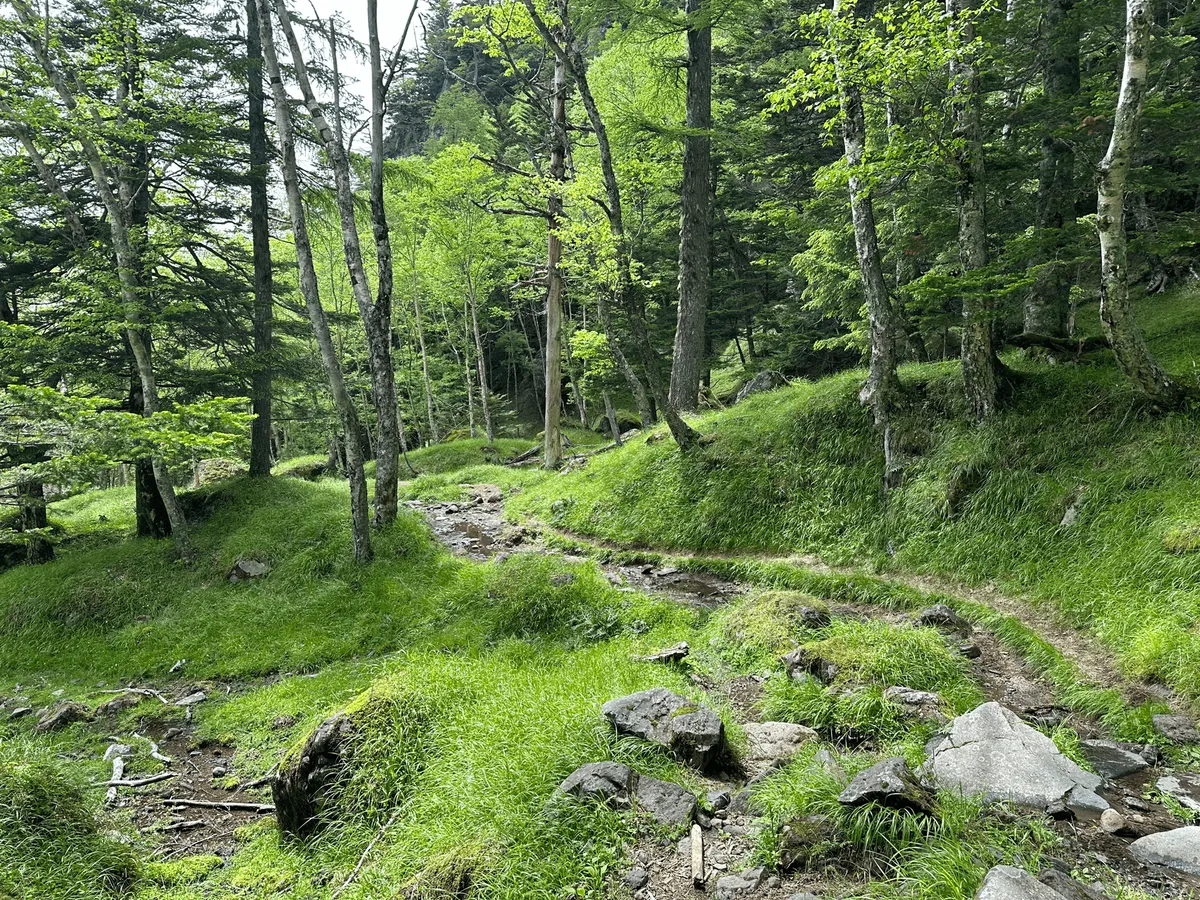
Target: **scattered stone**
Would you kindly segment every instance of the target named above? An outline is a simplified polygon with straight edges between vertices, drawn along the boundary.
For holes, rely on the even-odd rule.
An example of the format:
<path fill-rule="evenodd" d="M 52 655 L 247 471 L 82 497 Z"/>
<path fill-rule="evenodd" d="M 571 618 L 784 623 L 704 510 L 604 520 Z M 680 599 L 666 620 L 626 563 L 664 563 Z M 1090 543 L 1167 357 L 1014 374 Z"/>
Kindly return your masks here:
<path fill-rule="evenodd" d="M 214 779 L 224 778 L 228 774 L 228 770 L 222 766 L 214 766 L 211 772 L 211 777 Z"/>
<path fill-rule="evenodd" d="M 1100 820 L 1100 825 L 1103 831 L 1110 834 L 1118 834 L 1124 831 L 1127 826 L 1125 819 L 1119 812 L 1114 809 L 1110 808 L 1102 812 Z"/>
<path fill-rule="evenodd" d="M 1021 869 L 1012 866 L 1002 865 L 993 868 L 988 872 L 976 896 L 976 900 L 1064 900 L 1057 892 L 1040 882 L 1033 876 Z"/>
<path fill-rule="evenodd" d="M 807 629 L 816 630 L 822 629 L 828 627 L 831 623 L 831 617 L 829 612 L 825 609 L 813 607 L 801 607 L 798 613 L 798 619 L 801 626 Z"/>
<path fill-rule="evenodd" d="M 104 762 L 110 762 L 116 757 L 130 755 L 133 751 L 132 745 L 115 743 L 107 746 L 103 759 Z"/>
<path fill-rule="evenodd" d="M 1068 874 L 1057 869 L 1051 868 L 1041 873 L 1038 877 L 1040 883 L 1050 888 L 1066 900 L 1110 900 L 1107 896 L 1072 878 Z"/>
<path fill-rule="evenodd" d="M 207 699 L 207 694 L 203 691 L 196 691 L 175 702 L 176 707 L 190 707 Z"/>
<path fill-rule="evenodd" d="M 606 702 L 601 711 L 620 734 L 629 734 L 665 746 L 681 761 L 700 769 L 708 768 L 717 763 L 725 746 L 724 728 L 720 717 L 714 712 L 664 688 L 656 688 Z"/>
<path fill-rule="evenodd" d="M 614 762 L 606 761 L 589 763 L 579 767 L 562 782 L 559 788 L 561 792 L 581 799 L 600 802 L 615 807 L 628 806 L 638 781 L 637 773 L 627 766 Z"/>
<path fill-rule="evenodd" d="M 756 867 L 737 874 L 724 876 L 717 881 L 716 890 L 716 900 L 740 900 L 756 891 L 765 879 L 765 871 L 763 867 Z"/>
<path fill-rule="evenodd" d="M 973 630 L 969 622 L 944 603 L 939 603 L 924 610 L 917 614 L 915 621 L 918 626 L 933 627 L 941 631 L 967 636 L 971 634 Z"/>
<path fill-rule="evenodd" d="M 1156 783 L 1156 788 L 1162 793 L 1171 797 L 1185 808 L 1194 812 L 1200 813 L 1200 775 L 1188 773 L 1179 773 L 1161 776 Z"/>
<path fill-rule="evenodd" d="M 145 699 L 145 695 L 130 691 L 116 696 L 105 702 L 96 709 L 96 716 L 115 716 L 119 713 L 138 705 Z"/>
<path fill-rule="evenodd" d="M 819 736 L 813 729 L 797 724 L 781 722 L 747 723 L 743 728 L 749 740 L 748 759 L 758 762 L 771 762 L 777 760 L 787 760 L 796 755 L 804 744 L 810 741 L 818 740 Z"/>
<path fill-rule="evenodd" d="M 789 896 L 788 900 L 820 900 L 818 895 L 808 892 L 798 892 Z"/>
<path fill-rule="evenodd" d="M 681 642 L 673 647 L 658 651 L 640 658 L 642 662 L 659 663 L 672 663 L 681 661 L 689 655 L 690 649 L 687 642 Z"/>
<path fill-rule="evenodd" d="M 622 879 L 625 887 L 632 891 L 637 891 L 646 885 L 649 881 L 649 873 L 644 869 L 640 867 L 636 867 L 626 872 Z"/>
<path fill-rule="evenodd" d="M 803 681 L 807 675 L 814 677 L 824 684 L 828 684 L 836 679 L 839 669 L 836 664 L 819 656 L 804 648 L 796 648 L 783 656 L 781 660 L 788 675 L 794 680 Z"/>
<path fill-rule="evenodd" d="M 932 793 L 919 783 L 902 757 L 894 757 L 882 761 L 856 775 L 838 797 L 839 803 L 853 807 L 874 803 L 891 808 L 931 814 L 934 806 Z"/>
<path fill-rule="evenodd" d="M 737 393 L 734 402 L 739 403 L 754 394 L 773 390 L 787 384 L 787 379 L 782 373 L 771 370 L 763 370 L 751 378 Z"/>
<path fill-rule="evenodd" d="M 299 754 L 282 766 L 272 783 L 272 793 L 279 827 L 285 836 L 306 837 L 316 832 L 323 824 L 322 815 L 330 789 L 340 781 L 344 768 L 344 749 L 353 728 L 351 721 L 345 713 L 338 713 L 326 719 L 306 740 Z"/>
<path fill-rule="evenodd" d="M 1163 866 L 1193 877 L 1200 877 L 1200 826 L 1186 826 L 1140 838 L 1131 844 L 1129 849 L 1133 856 L 1144 863 Z"/>
<path fill-rule="evenodd" d="M 262 578 L 270 572 L 270 566 L 266 563 L 251 559 L 239 559 L 231 568 L 227 577 L 229 582 L 237 583 Z"/>
<path fill-rule="evenodd" d="M 35 731 L 43 733 L 54 731 L 64 728 L 76 722 L 90 720 L 91 712 L 86 705 L 72 701 L 67 701 L 59 704 L 49 711 L 40 719 L 35 727 Z"/>
<path fill-rule="evenodd" d="M 272 722 L 272 727 L 277 730 L 280 730 L 292 727 L 296 722 L 295 716 L 285 714 L 276 717 Z"/>
<path fill-rule="evenodd" d="M 967 659 L 974 660 L 982 657 L 982 650 L 974 641 L 965 641 L 959 644 L 959 651 L 961 655 Z"/>
<path fill-rule="evenodd" d="M 163 735 L 163 741 L 169 741 L 178 737 L 183 733 L 183 729 L 177 727 L 173 727 L 168 729 Z"/>
<path fill-rule="evenodd" d="M 804 866 L 811 860 L 818 851 L 821 843 L 833 837 L 833 828 L 824 816 L 807 816 L 787 822 L 780 831 L 779 861 L 780 867 L 784 872 Z"/>
<path fill-rule="evenodd" d="M 947 717 L 942 711 L 943 701 L 937 693 L 917 690 L 902 686 L 894 686 L 886 689 L 883 693 L 884 699 L 898 705 L 907 713 L 923 720 L 939 723 L 948 721 Z"/>
<path fill-rule="evenodd" d="M 692 823 L 698 804 L 695 796 L 680 785 L 647 777 L 636 778 L 636 794 L 638 805 L 653 816 L 660 825 L 675 826 Z"/>
<path fill-rule="evenodd" d="M 1152 717 L 1153 725 L 1157 733 L 1166 738 L 1177 743 L 1200 743 L 1200 735 L 1191 719 L 1187 716 L 1159 714 Z"/>
<path fill-rule="evenodd" d="M 33 711 L 32 707 L 26 706 L 16 707 L 10 711 L 7 718 L 10 722 L 24 717 L 30 715 Z"/>
<path fill-rule="evenodd" d="M 1021 708 L 1020 713 L 1021 718 L 1039 728 L 1053 729 L 1067 721 L 1071 714 L 1070 710 L 1063 707 L 1051 705 L 1029 706 Z"/>
<path fill-rule="evenodd" d="M 813 762 L 828 775 L 838 781 L 843 782 L 847 781 L 847 776 L 841 765 L 829 750 L 822 748 L 813 755 Z"/>
<path fill-rule="evenodd" d="M 1096 772 L 1106 779 L 1111 780 L 1135 773 L 1148 767 L 1149 763 L 1140 755 L 1122 747 L 1115 742 L 1104 740 L 1084 740 L 1079 743 L 1082 754 Z"/>
<path fill-rule="evenodd" d="M 706 799 L 709 807 L 714 811 L 720 811 L 725 809 L 730 805 L 731 799 L 730 791 L 726 790 L 718 790 L 709 792 Z"/>
<path fill-rule="evenodd" d="M 1011 711 L 993 701 L 955 719 L 946 740 L 936 749 L 926 764 L 926 770 L 938 788 L 956 788 L 966 795 L 981 795 L 988 801 L 1009 802 L 1021 807 L 1048 811 L 1058 805 L 1074 813 L 1098 815 L 1110 805 L 1095 792 L 1101 782 L 1101 777 L 1084 771 L 1061 753 L 1050 739 L 1023 722 Z"/>

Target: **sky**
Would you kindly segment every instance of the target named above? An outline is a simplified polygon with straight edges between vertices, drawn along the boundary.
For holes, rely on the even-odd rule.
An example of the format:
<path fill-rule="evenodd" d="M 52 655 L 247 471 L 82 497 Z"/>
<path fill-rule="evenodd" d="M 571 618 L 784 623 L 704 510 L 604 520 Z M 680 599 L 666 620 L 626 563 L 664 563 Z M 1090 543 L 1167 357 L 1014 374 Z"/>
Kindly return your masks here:
<path fill-rule="evenodd" d="M 367 41 L 366 0 L 290 0 L 289 6 L 299 16 L 310 16 L 314 7 L 323 20 L 337 14 L 348 23 L 352 34 L 365 46 Z M 395 47 L 403 31 L 405 22 L 412 9 L 413 0 L 378 0 L 378 15 L 381 45 L 385 64 L 389 54 Z M 346 83 L 345 89 L 352 92 L 365 102 L 369 91 L 369 67 L 365 60 L 343 57 L 339 62 L 339 69 Z M 410 50 L 420 45 L 422 32 L 420 18 L 429 8 L 428 0 L 421 0 L 418 15 L 414 20 L 405 43 L 405 48 Z"/>

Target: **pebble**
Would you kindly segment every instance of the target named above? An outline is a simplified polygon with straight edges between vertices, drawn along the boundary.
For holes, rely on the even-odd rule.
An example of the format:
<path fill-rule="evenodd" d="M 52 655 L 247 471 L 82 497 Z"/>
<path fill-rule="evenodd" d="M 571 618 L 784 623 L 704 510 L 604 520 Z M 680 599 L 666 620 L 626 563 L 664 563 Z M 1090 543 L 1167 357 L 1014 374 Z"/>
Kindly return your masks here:
<path fill-rule="evenodd" d="M 1126 822 L 1124 817 L 1114 809 L 1110 808 L 1103 811 L 1100 818 L 1100 827 L 1107 833 L 1112 834 L 1116 834 L 1122 831 L 1126 828 Z"/>

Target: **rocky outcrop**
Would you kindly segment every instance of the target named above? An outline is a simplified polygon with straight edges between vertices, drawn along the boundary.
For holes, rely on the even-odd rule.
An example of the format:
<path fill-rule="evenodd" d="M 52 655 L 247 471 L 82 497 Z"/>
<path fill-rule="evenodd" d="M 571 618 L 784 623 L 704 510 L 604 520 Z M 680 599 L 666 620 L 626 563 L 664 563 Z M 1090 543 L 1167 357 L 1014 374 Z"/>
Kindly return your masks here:
<path fill-rule="evenodd" d="M 1200 826 L 1187 826 L 1139 838 L 1130 845 L 1130 851 L 1134 857 L 1144 863 L 1165 867 L 1192 877 L 1200 877 Z"/>
<path fill-rule="evenodd" d="M 1010 802 L 1019 807 L 1048 811 L 1064 808 L 1078 814 L 1097 816 L 1110 805 L 1095 792 L 1102 782 L 1099 776 L 1086 772 L 1063 755 L 1050 739 L 1023 722 L 1011 711 L 993 701 L 953 720 L 949 735 L 932 753 L 925 770 L 937 788 L 958 790 L 965 795 L 979 795 L 991 801 Z"/>
<path fill-rule="evenodd" d="M 695 795 L 678 784 L 642 776 L 636 782 L 636 797 L 638 806 L 653 817 L 660 825 L 675 826 L 690 824 L 694 819 L 698 805 Z"/>
<path fill-rule="evenodd" d="M 1156 783 L 1156 788 L 1163 794 L 1169 796 L 1185 808 L 1195 813 L 1200 813 L 1200 775 L 1189 773 L 1178 773 L 1161 776 Z"/>
<path fill-rule="evenodd" d="M 902 757 L 894 757 L 882 761 L 857 774 L 838 796 L 839 803 L 851 807 L 872 804 L 931 815 L 934 810 L 934 799 L 931 792 L 920 784 Z"/>
<path fill-rule="evenodd" d="M 45 713 L 35 726 L 35 731 L 45 733 L 59 730 L 77 722 L 90 720 L 92 714 L 90 709 L 84 704 L 72 701 L 64 701 Z"/>
<path fill-rule="evenodd" d="M 614 807 L 625 807 L 629 805 L 638 781 L 638 774 L 629 767 L 615 762 L 606 761 L 590 763 L 580 766 L 561 783 L 559 790 L 563 793 L 580 799 L 602 803 Z"/>
<path fill-rule="evenodd" d="M 941 698 L 937 693 L 917 690 L 902 686 L 894 686 L 886 689 L 882 695 L 884 699 L 897 705 L 907 714 L 920 719 L 937 723 L 946 722 L 948 718 L 942 710 L 944 704 Z"/>
<path fill-rule="evenodd" d="M 802 681 L 808 678 L 814 678 L 823 684 L 830 684 L 835 680 L 839 672 L 839 668 L 835 663 L 820 656 L 804 648 L 796 648 L 781 657 L 781 661 L 789 677 L 794 680 Z"/>
<path fill-rule="evenodd" d="M 724 724 L 715 712 L 664 688 L 654 688 L 604 703 L 602 712 L 619 734 L 632 735 L 668 748 L 676 758 L 688 765 L 704 770 L 717 766 L 725 750 Z"/>
<path fill-rule="evenodd" d="M 1186 716 L 1161 714 L 1152 717 L 1153 725 L 1157 733 L 1166 738 L 1177 743 L 1200 743 L 1200 735 L 1191 719 Z"/>
<path fill-rule="evenodd" d="M 758 373 L 740 389 L 736 395 L 735 403 L 740 402 L 754 394 L 773 390 L 787 384 L 787 378 L 780 373 L 769 369 Z"/>
<path fill-rule="evenodd" d="M 920 626 L 935 628 L 946 633 L 958 635 L 964 637 L 972 633 L 972 627 L 969 622 L 958 614 L 946 604 L 940 603 L 919 612 L 915 618 L 915 623 Z"/>
<path fill-rule="evenodd" d="M 306 740 L 298 755 L 282 767 L 272 783 L 272 792 L 278 824 L 282 833 L 290 837 L 303 838 L 316 833 L 324 823 L 322 817 L 340 780 L 344 777 L 347 741 L 352 731 L 352 724 L 346 713 L 338 713 L 325 720 Z"/>
<path fill-rule="evenodd" d="M 266 576 L 270 571 L 270 564 L 257 560 L 243 558 L 234 563 L 227 576 L 227 580 L 232 583 L 236 583 L 259 579 Z"/>
<path fill-rule="evenodd" d="M 1095 771 L 1104 778 L 1110 780 L 1120 778 L 1148 768 L 1151 763 L 1139 751 L 1112 741 L 1096 739 L 1080 741 L 1081 753 Z"/>

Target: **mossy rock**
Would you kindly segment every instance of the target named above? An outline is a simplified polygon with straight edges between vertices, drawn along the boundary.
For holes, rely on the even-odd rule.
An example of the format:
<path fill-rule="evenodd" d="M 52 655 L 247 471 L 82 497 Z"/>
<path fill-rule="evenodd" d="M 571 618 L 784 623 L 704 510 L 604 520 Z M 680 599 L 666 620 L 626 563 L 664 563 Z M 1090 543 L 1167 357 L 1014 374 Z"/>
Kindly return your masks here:
<path fill-rule="evenodd" d="M 1200 524 L 1188 524 L 1172 528 L 1162 537 L 1162 545 L 1167 552 L 1179 555 L 1193 553 L 1200 551 Z"/>

